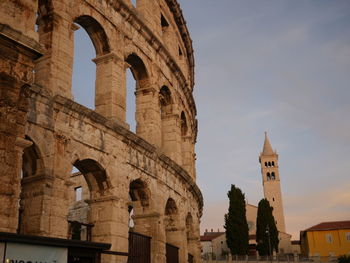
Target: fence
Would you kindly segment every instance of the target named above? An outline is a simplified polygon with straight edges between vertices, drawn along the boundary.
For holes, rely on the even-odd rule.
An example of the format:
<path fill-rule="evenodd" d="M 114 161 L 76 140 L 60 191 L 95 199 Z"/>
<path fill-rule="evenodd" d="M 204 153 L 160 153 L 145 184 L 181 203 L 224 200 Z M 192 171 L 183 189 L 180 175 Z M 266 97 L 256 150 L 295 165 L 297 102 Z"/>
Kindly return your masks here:
<path fill-rule="evenodd" d="M 334 263 L 338 262 L 337 257 L 305 257 L 298 255 L 278 255 L 269 257 L 265 256 L 266 257 L 260 256 L 235 256 L 227 255 L 229 256 L 224 256 L 216 258 L 209 256 L 209 258 L 202 259 L 202 263 L 242 263 L 246 262 L 253 263 L 267 263 L 272 262 L 276 263 L 281 262 L 286 263 L 290 262 L 291 263 L 302 263 L 306 262 L 323 263 L 331 262 Z"/>

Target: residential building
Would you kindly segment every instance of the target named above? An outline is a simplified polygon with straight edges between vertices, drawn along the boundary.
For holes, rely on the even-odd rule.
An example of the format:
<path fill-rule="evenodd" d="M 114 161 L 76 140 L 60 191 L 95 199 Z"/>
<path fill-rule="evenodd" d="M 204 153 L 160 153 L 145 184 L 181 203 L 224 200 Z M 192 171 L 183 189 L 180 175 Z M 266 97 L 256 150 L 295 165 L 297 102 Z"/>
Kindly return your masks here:
<path fill-rule="evenodd" d="M 300 232 L 301 247 L 301 251 L 303 255 L 310 256 L 317 256 L 324 257 L 346 255 L 350 255 L 350 219 L 349 221 L 345 221 L 323 222 L 313 226 L 305 230 Z"/>

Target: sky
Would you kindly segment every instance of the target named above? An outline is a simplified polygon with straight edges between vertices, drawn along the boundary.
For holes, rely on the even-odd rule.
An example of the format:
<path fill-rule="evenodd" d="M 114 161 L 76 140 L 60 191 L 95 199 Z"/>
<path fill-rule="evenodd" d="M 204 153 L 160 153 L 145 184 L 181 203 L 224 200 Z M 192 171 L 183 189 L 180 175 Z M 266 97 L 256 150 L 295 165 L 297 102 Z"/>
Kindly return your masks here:
<path fill-rule="evenodd" d="M 232 183 L 244 191 L 247 202 L 256 205 L 263 196 L 262 182 L 258 158 L 263 146 L 264 132 L 267 131 L 272 147 L 279 153 L 279 167 L 287 232 L 293 235 L 293 239 L 299 239 L 299 231 L 324 221 L 350 220 L 350 1 L 346 0 L 215 0 L 179 0 L 193 43 L 195 54 L 195 82 L 194 95 L 198 112 L 199 132 L 196 146 L 197 160 L 197 181 L 204 198 L 204 209 L 201 221 L 201 234 L 206 229 L 223 230 L 224 216 L 228 208 L 227 193 Z M 78 30 L 75 37 L 82 43 L 75 51 L 77 58 L 74 63 L 73 92 L 77 101 L 85 105 L 93 105 L 93 88 L 90 95 L 86 90 L 82 91 L 81 85 L 88 86 L 94 74 L 94 64 L 90 61 L 95 55 L 92 44 L 83 30 Z M 128 108 L 133 108 L 132 96 L 129 90 Z M 134 85 L 130 73 L 128 79 L 129 86 Z M 132 119 L 133 112 L 129 109 L 128 120 Z M 82 53 L 87 61 L 82 59 Z"/>

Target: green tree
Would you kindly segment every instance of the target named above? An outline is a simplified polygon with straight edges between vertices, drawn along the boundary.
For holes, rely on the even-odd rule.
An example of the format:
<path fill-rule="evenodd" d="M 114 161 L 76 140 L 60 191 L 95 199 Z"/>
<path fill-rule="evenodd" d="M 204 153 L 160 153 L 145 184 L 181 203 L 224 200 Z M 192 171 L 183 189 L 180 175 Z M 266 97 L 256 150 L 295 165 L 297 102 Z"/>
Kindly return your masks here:
<path fill-rule="evenodd" d="M 256 228 L 256 236 L 257 248 L 259 255 L 263 256 L 267 255 L 271 255 L 274 250 L 278 253 L 278 247 L 279 241 L 278 236 L 278 232 L 273 214 L 272 213 L 273 209 L 270 205 L 269 201 L 267 199 L 263 199 L 258 203 L 258 208 Z"/>
<path fill-rule="evenodd" d="M 248 226 L 246 218 L 246 208 L 245 197 L 241 190 L 235 187 L 235 185 L 231 185 L 231 189 L 228 193 L 229 203 L 229 207 L 228 212 L 225 216 L 225 223 L 224 227 L 226 231 L 226 239 L 228 247 L 230 250 L 232 255 L 245 255 L 248 253 L 249 243 L 249 233 Z"/>
<path fill-rule="evenodd" d="M 338 263 L 350 263 L 350 255 L 343 255 L 339 257 L 338 258 Z"/>

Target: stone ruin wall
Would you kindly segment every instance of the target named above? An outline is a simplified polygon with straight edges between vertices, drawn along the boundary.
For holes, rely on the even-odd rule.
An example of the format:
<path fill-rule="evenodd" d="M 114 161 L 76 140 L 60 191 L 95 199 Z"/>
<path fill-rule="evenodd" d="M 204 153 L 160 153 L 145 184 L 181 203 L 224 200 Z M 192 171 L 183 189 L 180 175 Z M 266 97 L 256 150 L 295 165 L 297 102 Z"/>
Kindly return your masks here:
<path fill-rule="evenodd" d="M 128 250 L 129 207 L 133 208 L 134 231 L 152 237 L 152 262 L 165 262 L 165 242 L 180 247 L 180 262 L 187 262 L 188 252 L 194 256 L 194 262 L 200 262 L 199 224 L 202 211 L 203 201 L 201 193 L 195 182 L 196 176 L 194 146 L 197 134 L 196 108 L 192 94 L 194 83 L 194 65 L 192 45 L 180 7 L 175 0 L 138 0 L 135 8 L 129 0 L 43 1 L 21 0 L 0 2 L 0 53 L 1 77 L 0 116 L 1 200 L 0 231 L 55 237 L 69 238 L 69 214 L 74 203 L 74 188 L 85 181 L 90 193 L 89 198 L 83 200 L 88 206 L 87 220 L 92 225 L 92 241 L 112 243 L 112 250 L 124 252 Z M 77 24 L 88 32 L 96 51 L 95 110 L 91 110 L 73 101 L 71 89 L 74 42 L 74 32 L 77 28 Z M 129 67 L 136 79 L 136 134 L 130 131 L 125 117 L 126 105 L 126 88 L 125 71 Z M 79 179 L 73 178 L 71 173 L 73 164 L 82 173 Z M 115 262 L 125 262 L 125 258 L 117 257 Z"/>

